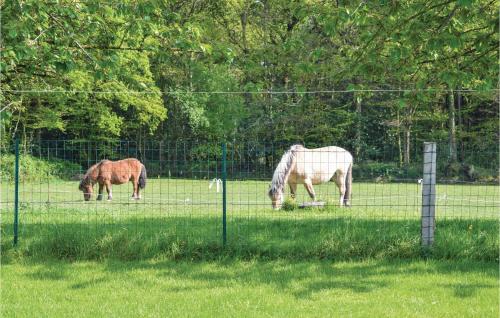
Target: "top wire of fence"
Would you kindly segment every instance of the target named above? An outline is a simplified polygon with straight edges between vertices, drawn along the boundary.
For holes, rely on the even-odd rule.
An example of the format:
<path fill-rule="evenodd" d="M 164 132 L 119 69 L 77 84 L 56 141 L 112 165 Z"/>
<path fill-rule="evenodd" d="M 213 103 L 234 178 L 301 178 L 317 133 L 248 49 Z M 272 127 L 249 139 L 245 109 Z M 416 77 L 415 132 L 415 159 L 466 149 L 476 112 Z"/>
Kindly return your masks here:
<path fill-rule="evenodd" d="M 235 94 L 241 95 L 242 94 L 304 94 L 323 94 L 346 93 L 364 92 L 379 93 L 393 92 L 394 93 L 400 92 L 404 93 L 413 92 L 452 92 L 475 93 L 500 91 L 498 88 L 482 89 L 453 89 L 453 90 L 442 88 L 396 88 L 368 88 L 366 89 L 338 89 L 316 90 L 269 90 L 247 91 L 185 91 L 187 90 L 179 91 L 145 91 L 123 90 L 112 91 L 104 90 L 72 90 L 28 89 L 24 90 L 2 89 L 3 92 L 32 94 L 66 94 L 64 93 L 75 94 L 83 93 L 90 94 L 146 94 L 162 95 L 203 94 L 226 94 L 230 95 Z"/>

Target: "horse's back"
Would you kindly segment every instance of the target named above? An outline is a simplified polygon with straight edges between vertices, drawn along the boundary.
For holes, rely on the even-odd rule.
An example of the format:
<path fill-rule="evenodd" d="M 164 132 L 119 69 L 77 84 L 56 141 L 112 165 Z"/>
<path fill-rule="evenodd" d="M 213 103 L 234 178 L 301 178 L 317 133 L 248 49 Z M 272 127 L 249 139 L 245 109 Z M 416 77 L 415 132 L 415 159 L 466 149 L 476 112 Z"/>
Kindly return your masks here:
<path fill-rule="evenodd" d="M 344 173 L 346 173 L 353 160 L 352 155 L 346 150 L 340 147 L 333 146 L 311 149 L 304 148 L 297 149 L 296 156 L 297 156 L 296 169 L 297 174 L 304 176 L 302 177 L 312 179 L 313 183 L 317 183 L 326 182 L 330 180 L 336 172 L 340 170 Z"/>
<path fill-rule="evenodd" d="M 353 157 L 348 151 L 343 148 L 335 146 L 326 147 L 311 149 L 304 148 L 298 151 L 303 153 L 303 159 L 304 163 L 308 162 L 313 164 L 330 163 L 334 162 L 349 165 L 352 163 Z"/>
<path fill-rule="evenodd" d="M 101 166 L 108 166 L 123 167 L 127 166 L 132 167 L 140 167 L 143 165 L 142 164 L 138 159 L 132 158 L 125 158 L 127 159 L 117 160 L 118 161 L 103 160 Z"/>
<path fill-rule="evenodd" d="M 142 164 L 138 159 L 134 158 L 127 158 L 119 161 L 122 161 L 127 162 L 129 165 L 134 166 L 142 166 Z"/>
<path fill-rule="evenodd" d="M 138 160 L 134 158 L 128 158 L 116 161 L 104 160 L 100 163 L 100 171 L 99 176 L 104 179 L 109 180 L 114 184 L 119 184 L 124 183 L 131 179 L 138 179 L 142 168 L 142 163 Z"/>

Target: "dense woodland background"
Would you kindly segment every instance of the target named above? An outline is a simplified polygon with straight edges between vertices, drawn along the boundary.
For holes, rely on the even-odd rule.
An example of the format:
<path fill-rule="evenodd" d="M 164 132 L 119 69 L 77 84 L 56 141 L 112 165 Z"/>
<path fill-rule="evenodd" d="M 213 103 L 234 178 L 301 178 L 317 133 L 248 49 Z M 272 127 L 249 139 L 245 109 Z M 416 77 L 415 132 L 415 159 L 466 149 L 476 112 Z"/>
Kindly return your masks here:
<path fill-rule="evenodd" d="M 339 145 L 351 150 L 356 157 L 368 157 L 389 151 L 401 166 L 411 163 L 413 154 L 420 151 L 422 141 L 435 140 L 444 143 L 449 162 L 466 161 L 469 155 L 484 152 L 492 153 L 482 161 L 497 168 L 499 139 L 498 42 L 498 1 L 447 0 L 437 1 L 322 1 L 318 0 L 230 1 L 19 1 L 1 1 L 1 147 L 6 151 L 18 135 L 24 146 L 48 139 L 104 141 L 131 140 L 142 146 L 151 140 L 162 142 L 196 140 L 201 143 L 226 141 L 240 143 L 301 142 L 308 146 Z"/>

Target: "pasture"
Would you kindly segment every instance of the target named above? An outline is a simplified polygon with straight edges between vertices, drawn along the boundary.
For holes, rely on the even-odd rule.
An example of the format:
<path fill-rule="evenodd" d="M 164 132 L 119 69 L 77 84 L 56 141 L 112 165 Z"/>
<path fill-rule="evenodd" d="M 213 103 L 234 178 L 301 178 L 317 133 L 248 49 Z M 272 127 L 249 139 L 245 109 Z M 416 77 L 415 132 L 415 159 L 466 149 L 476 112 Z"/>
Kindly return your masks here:
<path fill-rule="evenodd" d="M 128 185 L 113 186 L 114 201 L 83 201 L 83 194 L 77 190 L 78 182 L 60 181 L 21 183 L 20 204 L 19 247 L 15 253 L 11 246 L 12 228 L 12 185 L 2 187 L 2 227 L 4 255 L 27 254 L 41 258 L 98 259 L 110 256 L 122 259 L 137 259 L 154 257 L 165 253 L 175 258 L 216 258 L 220 255 L 273 258 L 286 257 L 304 259 L 311 258 L 345 259 L 373 257 L 411 258 L 420 256 L 420 224 L 421 196 L 419 183 L 353 183 L 353 207 L 340 209 L 337 205 L 337 189 L 333 183 L 316 186 L 317 198 L 329 204 L 324 208 L 273 210 L 266 194 L 268 183 L 263 181 L 227 181 L 227 247 L 222 247 L 222 192 L 217 192 L 214 186 L 209 190 L 209 180 L 150 178 L 141 201 L 131 200 L 132 186 Z M 439 258 L 467 258 L 489 260 L 498 260 L 498 187 L 489 185 L 437 185 L 437 218 L 436 243 L 432 252 Z M 305 190 L 299 188 L 297 202 L 307 201 Z"/>
<path fill-rule="evenodd" d="M 420 222 L 421 196 L 419 183 L 354 183 L 353 207 L 340 209 L 337 205 L 337 189 L 333 183 L 316 186 L 317 197 L 329 204 L 324 208 L 272 210 L 267 194 L 268 182 L 253 180 L 227 182 L 227 246 L 222 245 L 222 193 L 209 186 L 209 180 L 150 178 L 140 201 L 132 200 L 132 185 L 113 186 L 114 201 L 84 201 L 76 181 L 23 182 L 20 189 L 19 246 L 12 247 L 13 185 L 5 182 L 2 187 L 2 268 L 2 304 L 0 315 L 7 317 L 61 317 L 70 315 L 76 317 L 199 316 L 242 317 L 269 316 L 281 317 L 372 316 L 450 317 L 463 316 L 497 317 L 499 305 L 498 264 L 498 187 L 489 185 L 438 185 L 436 242 L 431 250 L 422 249 L 420 242 Z M 299 187 L 297 202 L 307 201 L 305 190 Z"/>

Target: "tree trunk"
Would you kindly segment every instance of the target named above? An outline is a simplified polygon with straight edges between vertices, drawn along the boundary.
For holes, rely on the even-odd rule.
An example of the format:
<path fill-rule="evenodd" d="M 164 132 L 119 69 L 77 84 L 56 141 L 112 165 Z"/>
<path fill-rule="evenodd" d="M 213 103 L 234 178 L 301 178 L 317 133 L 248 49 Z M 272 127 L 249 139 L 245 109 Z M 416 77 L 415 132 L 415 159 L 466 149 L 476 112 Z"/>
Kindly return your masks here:
<path fill-rule="evenodd" d="M 246 34 L 247 18 L 247 13 L 246 8 L 245 8 L 240 17 L 242 31 L 243 53 L 246 54 L 248 53 L 247 38 Z"/>
<path fill-rule="evenodd" d="M 449 91 L 447 100 L 448 104 L 448 108 L 449 112 L 448 111 L 449 118 L 448 116 L 449 124 L 448 122 L 449 134 L 449 156 L 450 162 L 457 162 L 457 146 L 456 137 L 455 114 L 455 108 L 454 91 Z"/>
<path fill-rule="evenodd" d="M 404 135 L 405 133 L 405 140 L 404 159 L 404 164 L 407 165 L 410 163 L 410 150 L 411 132 L 411 126 L 409 125 L 405 127 Z"/>
<path fill-rule="evenodd" d="M 460 89 L 461 89 L 459 86 L 459 90 L 457 92 L 457 112 L 458 120 L 457 131 L 459 140 L 458 144 L 459 144 L 458 150 L 459 148 L 459 157 L 462 162 L 464 159 L 464 145 L 462 139 L 461 133 L 462 125 L 462 112 L 461 114 L 462 106 L 462 95 Z"/>
<path fill-rule="evenodd" d="M 403 164 L 403 158 L 402 145 L 400 127 L 401 129 L 400 112 L 398 108 L 397 113 L 397 131 L 396 129 L 397 134 L 398 150 L 399 166 L 402 166 Z"/>

